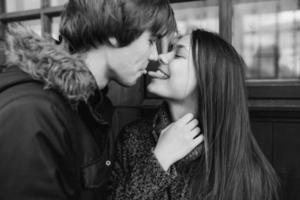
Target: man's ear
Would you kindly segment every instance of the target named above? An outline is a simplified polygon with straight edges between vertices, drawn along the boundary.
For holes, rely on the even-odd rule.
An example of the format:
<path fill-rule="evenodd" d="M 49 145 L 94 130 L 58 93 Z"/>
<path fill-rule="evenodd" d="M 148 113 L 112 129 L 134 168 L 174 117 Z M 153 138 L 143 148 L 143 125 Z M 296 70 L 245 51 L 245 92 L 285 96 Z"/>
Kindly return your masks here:
<path fill-rule="evenodd" d="M 109 37 L 109 41 L 112 46 L 115 47 L 119 47 L 119 44 L 116 38 L 114 37 Z"/>

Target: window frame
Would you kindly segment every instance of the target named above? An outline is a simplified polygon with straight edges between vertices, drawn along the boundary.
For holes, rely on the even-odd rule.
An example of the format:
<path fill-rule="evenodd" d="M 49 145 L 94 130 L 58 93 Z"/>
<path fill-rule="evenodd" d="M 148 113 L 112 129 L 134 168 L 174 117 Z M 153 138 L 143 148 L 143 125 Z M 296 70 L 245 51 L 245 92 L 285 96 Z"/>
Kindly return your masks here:
<path fill-rule="evenodd" d="M 267 100 L 268 103 L 273 105 L 276 100 L 288 99 L 289 100 L 300 100 L 300 80 L 295 79 L 293 80 L 267 80 L 263 79 L 257 80 L 250 80 L 252 79 L 246 81 L 250 103 L 250 105 L 252 100 Z M 28 10 L 22 11 L 18 11 L 6 13 L 5 10 L 5 0 L 0 0 L 0 56 L 0 60 L 3 60 L 4 54 L 4 50 L 1 46 L 3 45 L 4 37 L 4 31 L 5 27 L 8 22 L 36 19 L 41 19 L 41 25 L 42 29 L 41 31 L 42 35 L 47 34 L 51 34 L 51 28 L 52 18 L 60 15 L 64 8 L 64 6 L 57 6 L 51 7 L 50 0 L 41 0 L 41 8 L 37 9 Z M 233 4 L 234 4 L 232 0 L 218 0 L 219 12 L 219 34 L 226 40 L 232 44 L 232 32 Z M 146 87 L 144 87 L 144 99 L 143 105 L 155 105 L 158 103 L 150 103 L 153 102 L 160 102 L 160 100 L 156 101 L 155 99 L 147 97 Z M 196 0 L 172 0 L 169 2 L 174 3 L 192 1 Z M 289 106 L 285 103 L 279 105 L 285 107 Z M 252 104 L 256 106 L 262 106 L 258 103 L 259 104 Z"/>
<path fill-rule="evenodd" d="M 51 7 L 50 2 L 50 0 L 41 0 L 41 7 L 37 9 L 26 10 L 22 11 L 18 11 L 10 12 L 6 13 L 5 10 L 6 4 L 5 6 L 6 1 L 4 0 L 0 0 L 0 22 L 3 27 L 5 27 L 7 23 L 12 22 L 18 21 L 33 20 L 39 19 L 41 22 L 41 31 L 42 35 L 47 34 L 51 34 L 51 28 L 52 18 L 60 15 L 64 8 L 64 6 L 59 6 Z M 1 32 L 5 32 L 4 31 L 1 27 Z M 3 39 L 2 33 L 1 36 L 0 40 L 1 39 Z"/>

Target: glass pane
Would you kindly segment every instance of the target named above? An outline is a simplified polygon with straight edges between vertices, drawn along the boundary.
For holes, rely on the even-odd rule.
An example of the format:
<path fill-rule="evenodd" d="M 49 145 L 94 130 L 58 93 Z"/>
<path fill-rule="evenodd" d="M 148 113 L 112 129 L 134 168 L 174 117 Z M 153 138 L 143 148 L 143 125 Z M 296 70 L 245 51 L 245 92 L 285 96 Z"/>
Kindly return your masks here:
<path fill-rule="evenodd" d="M 24 25 L 24 26 L 28 27 L 39 35 L 41 36 L 41 23 L 40 19 L 35 19 L 37 20 L 32 20 L 20 21 L 18 21 Z"/>
<path fill-rule="evenodd" d="M 247 72 L 247 77 L 251 79 L 300 79 L 300 52 L 299 48 L 300 26 L 300 5 L 298 4 L 298 0 L 256 0 L 252 1 L 242 0 L 234 0 L 233 31 L 233 44 L 242 55 L 248 67 Z"/>
<path fill-rule="evenodd" d="M 60 17 L 55 17 L 53 18 L 52 19 L 51 30 L 52 30 L 51 34 L 53 38 L 57 40 L 58 38 L 59 33 L 59 29 Z"/>
<path fill-rule="evenodd" d="M 59 6 L 63 5 L 69 1 L 67 0 L 51 0 L 50 3 L 51 6 Z"/>
<path fill-rule="evenodd" d="M 6 8 L 6 12 L 22 11 L 23 10 L 37 9 L 41 7 L 41 0 L 6 0 L 5 2 Z"/>
<path fill-rule="evenodd" d="M 218 4 L 218 0 L 208 0 L 206 1 L 187 2 L 179 3 L 173 3 L 172 6 L 174 10 L 175 16 L 180 34 L 183 34 L 188 33 L 192 30 L 196 28 L 202 28 L 215 32 L 219 32 Z"/>

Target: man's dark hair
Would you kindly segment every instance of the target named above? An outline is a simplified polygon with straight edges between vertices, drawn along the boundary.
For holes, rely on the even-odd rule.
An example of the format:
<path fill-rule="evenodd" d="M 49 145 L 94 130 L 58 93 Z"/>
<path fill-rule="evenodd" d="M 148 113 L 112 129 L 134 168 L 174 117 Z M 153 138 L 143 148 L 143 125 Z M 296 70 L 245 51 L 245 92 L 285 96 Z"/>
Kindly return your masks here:
<path fill-rule="evenodd" d="M 174 14 L 168 0 L 71 0 L 66 5 L 64 12 L 62 14 L 59 32 L 62 38 L 66 41 L 73 52 L 85 51 L 103 44 L 110 45 L 109 38 L 114 37 L 116 38 L 120 47 L 128 45 L 140 36 L 144 31 L 148 30 L 155 36 L 159 38 L 177 30 Z"/>

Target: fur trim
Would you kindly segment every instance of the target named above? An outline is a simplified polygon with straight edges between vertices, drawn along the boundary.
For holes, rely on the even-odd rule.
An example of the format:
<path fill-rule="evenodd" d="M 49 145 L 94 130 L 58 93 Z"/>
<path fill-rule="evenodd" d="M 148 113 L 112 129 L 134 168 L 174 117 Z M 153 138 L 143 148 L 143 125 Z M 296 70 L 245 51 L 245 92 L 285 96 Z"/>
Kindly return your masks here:
<path fill-rule="evenodd" d="M 71 55 L 66 49 L 65 45 L 56 45 L 54 40 L 50 36 L 43 38 L 41 37 L 31 30 L 20 24 L 14 24 L 7 28 L 6 41 L 7 45 L 6 52 L 6 56 L 7 66 L 19 66 L 19 68 L 37 80 L 43 81 L 45 85 L 45 89 L 53 88 L 58 90 L 68 99 L 73 102 L 80 100 L 87 100 L 89 96 L 93 94 L 97 87 L 95 79 L 79 55 Z"/>

